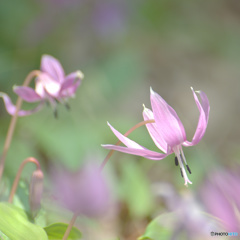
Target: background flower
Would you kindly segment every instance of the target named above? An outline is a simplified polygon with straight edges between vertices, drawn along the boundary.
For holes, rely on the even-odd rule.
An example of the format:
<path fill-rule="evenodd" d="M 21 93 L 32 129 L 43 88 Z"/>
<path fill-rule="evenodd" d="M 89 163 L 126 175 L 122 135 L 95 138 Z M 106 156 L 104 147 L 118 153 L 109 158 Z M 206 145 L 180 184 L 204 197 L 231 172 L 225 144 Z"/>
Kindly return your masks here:
<path fill-rule="evenodd" d="M 206 207 L 210 214 L 211 214 L 219 219 L 223 225 L 225 230 L 229 232 L 240 232 L 240 221 L 239 217 L 240 209 L 240 188 L 239 183 L 240 179 L 239 175 L 239 171 L 226 171 L 220 170 L 222 171 L 217 171 L 211 174 L 211 175 L 202 188 L 201 196 Z"/>
<path fill-rule="evenodd" d="M 109 191 L 105 181 L 97 165 L 92 163 L 88 163 L 77 171 L 73 172 L 63 168 L 56 167 L 52 169 L 53 182 L 54 190 L 54 194 L 59 202 L 65 207 L 73 212 L 85 215 L 91 217 L 96 217 L 104 214 L 107 209 L 109 205 Z"/>
<path fill-rule="evenodd" d="M 75 93 L 83 78 L 83 74 L 79 71 L 73 72 L 66 76 L 62 67 L 59 61 L 53 57 L 48 55 L 43 55 L 41 62 L 41 72 L 38 73 L 35 83 L 35 90 L 27 86 L 14 86 L 14 92 L 20 97 L 27 102 L 40 102 L 38 106 L 32 110 L 28 111 L 20 110 L 19 115 L 20 116 L 28 115 L 40 110 L 44 102 L 48 102 L 52 107 L 55 113 L 56 109 L 57 101 L 62 103 L 67 104 L 66 102 L 70 97 L 74 97 Z M 5 104 L 5 106 L 9 114 L 13 115 L 16 111 L 16 107 L 12 104 L 11 99 L 6 95 L 8 94 L 1 93 Z"/>

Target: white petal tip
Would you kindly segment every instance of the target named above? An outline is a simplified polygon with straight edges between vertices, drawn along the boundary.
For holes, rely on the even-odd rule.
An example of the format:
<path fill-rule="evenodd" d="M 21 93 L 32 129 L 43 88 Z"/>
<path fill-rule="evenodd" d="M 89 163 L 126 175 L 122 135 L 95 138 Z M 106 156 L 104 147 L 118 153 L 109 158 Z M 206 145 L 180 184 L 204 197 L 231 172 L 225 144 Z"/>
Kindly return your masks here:
<path fill-rule="evenodd" d="M 194 91 L 193 87 L 190 87 L 193 92 L 200 93 L 201 91 L 200 90 L 196 91 Z"/>
<path fill-rule="evenodd" d="M 78 72 L 77 70 L 77 76 L 78 78 L 83 79 L 84 78 L 84 74 L 79 70 Z"/>
<path fill-rule="evenodd" d="M 188 187 L 188 183 L 191 184 L 193 183 L 190 181 L 187 182 L 186 181 L 184 185 L 187 187 Z"/>

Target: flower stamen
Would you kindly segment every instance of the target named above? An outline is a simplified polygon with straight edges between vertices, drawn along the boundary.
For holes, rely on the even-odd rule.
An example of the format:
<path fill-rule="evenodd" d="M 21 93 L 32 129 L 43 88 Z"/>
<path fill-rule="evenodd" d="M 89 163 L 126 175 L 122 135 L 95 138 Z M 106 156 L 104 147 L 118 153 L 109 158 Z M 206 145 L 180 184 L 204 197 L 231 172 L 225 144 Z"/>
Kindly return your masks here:
<path fill-rule="evenodd" d="M 176 156 L 175 157 L 175 165 L 178 166 L 178 160 Z"/>
<path fill-rule="evenodd" d="M 181 166 L 180 169 L 181 175 L 183 178 L 183 174 Z"/>
<path fill-rule="evenodd" d="M 187 164 L 185 157 L 181 148 L 177 147 L 179 148 L 175 148 L 174 151 L 180 167 L 181 176 L 184 178 L 185 184 L 187 187 L 188 183 L 192 184 L 192 183 L 188 178 L 184 165 L 185 162 L 186 167 L 190 174 L 191 171 L 188 165 Z"/>
<path fill-rule="evenodd" d="M 187 169 L 190 174 L 191 174 L 191 171 L 188 165 L 186 164 Z"/>
<path fill-rule="evenodd" d="M 181 158 L 184 162 L 189 173 L 191 174 L 191 171 L 188 165 L 184 154 L 182 148 L 180 149 L 181 153 L 181 155 L 180 153 Z"/>

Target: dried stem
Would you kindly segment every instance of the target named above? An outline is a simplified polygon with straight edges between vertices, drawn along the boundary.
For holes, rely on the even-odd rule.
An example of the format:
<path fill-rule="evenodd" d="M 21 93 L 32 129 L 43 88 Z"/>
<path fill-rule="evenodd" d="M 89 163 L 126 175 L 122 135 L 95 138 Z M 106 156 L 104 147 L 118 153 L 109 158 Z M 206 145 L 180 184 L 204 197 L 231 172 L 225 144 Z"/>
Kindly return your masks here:
<path fill-rule="evenodd" d="M 76 220 L 79 214 L 78 213 L 74 213 L 72 218 L 69 224 L 63 237 L 62 240 L 67 240 L 68 237 L 71 231 L 72 227 L 73 227 Z"/>
<path fill-rule="evenodd" d="M 12 203 L 14 195 L 16 191 L 20 178 L 21 174 L 23 170 L 23 169 L 27 163 L 31 162 L 35 164 L 37 169 L 40 170 L 41 170 L 40 164 L 39 164 L 38 160 L 32 157 L 28 157 L 30 158 L 25 159 L 21 164 L 17 173 L 11 190 L 8 201 L 10 203 Z"/>
<path fill-rule="evenodd" d="M 18 97 L 16 104 L 16 109 L 15 113 L 12 117 L 8 130 L 4 145 L 4 146 L 0 161 L 0 182 L 3 173 L 5 162 L 6 157 L 11 143 L 12 138 L 15 128 L 18 117 L 18 113 L 21 107 L 22 103 L 22 98 Z M 38 70 L 34 70 L 28 74 L 23 84 L 23 86 L 28 86 L 33 78 L 39 75 L 40 71 Z"/>
<path fill-rule="evenodd" d="M 155 121 L 156 120 L 153 119 L 149 120 L 143 121 L 137 124 L 126 132 L 124 135 L 125 136 L 127 136 L 132 132 L 138 128 L 149 123 L 154 123 Z M 113 154 L 115 150 L 110 150 L 108 154 L 105 158 L 100 167 L 100 171 L 102 171 L 105 166 L 110 158 Z M 115 144 L 116 146 L 120 145 L 121 141 L 120 140 Z"/>

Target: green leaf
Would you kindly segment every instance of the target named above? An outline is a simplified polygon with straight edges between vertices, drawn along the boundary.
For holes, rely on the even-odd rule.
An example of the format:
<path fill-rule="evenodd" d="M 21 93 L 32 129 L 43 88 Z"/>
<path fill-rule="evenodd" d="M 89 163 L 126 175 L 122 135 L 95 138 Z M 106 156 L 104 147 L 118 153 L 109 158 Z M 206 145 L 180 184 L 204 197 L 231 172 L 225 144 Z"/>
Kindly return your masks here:
<path fill-rule="evenodd" d="M 32 223 L 28 221 L 28 218 L 25 212 L 21 209 L 9 203 L 4 202 L 0 202 L 0 235 L 1 239 L 8 240 L 8 239 L 15 240 L 23 239 L 26 240 L 46 240 L 48 239 L 46 234 L 44 230 L 39 226 Z"/>
<path fill-rule="evenodd" d="M 158 240 L 162 239 L 167 240 L 171 239 L 172 233 L 172 227 L 176 225 L 176 215 L 173 213 L 164 213 L 166 214 L 162 214 L 150 222 L 146 229 L 145 233 L 143 235 L 138 238 L 138 240 Z"/>
<path fill-rule="evenodd" d="M 0 239 L 3 240 L 12 240 L 5 235 L 5 234 L 0 231 Z"/>
<path fill-rule="evenodd" d="M 66 230 L 68 226 L 68 224 L 62 223 L 54 223 L 44 228 L 48 236 L 48 239 L 51 240 L 55 240 L 62 239 Z M 76 240 L 81 239 L 82 235 L 80 231 L 75 227 L 73 227 L 68 237 L 68 240 Z"/>

